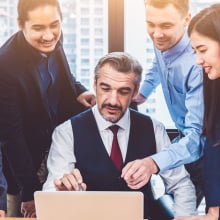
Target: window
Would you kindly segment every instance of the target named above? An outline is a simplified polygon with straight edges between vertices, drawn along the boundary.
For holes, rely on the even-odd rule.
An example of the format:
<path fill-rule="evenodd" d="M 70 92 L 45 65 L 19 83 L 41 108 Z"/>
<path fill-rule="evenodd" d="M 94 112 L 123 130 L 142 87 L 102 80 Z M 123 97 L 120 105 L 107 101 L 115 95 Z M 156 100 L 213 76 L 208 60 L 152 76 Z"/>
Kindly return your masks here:
<path fill-rule="evenodd" d="M 93 69 L 100 57 L 110 51 L 118 50 L 119 51 L 124 50 L 135 56 L 141 62 L 145 72 L 151 65 L 154 54 L 151 40 L 148 36 L 146 30 L 144 5 L 142 0 L 115 0 L 60 0 L 63 14 L 63 22 L 64 48 L 72 71 L 79 80 L 83 79 L 81 75 L 83 72 L 85 85 L 88 89 L 92 89 Z M 17 0 L 0 0 L 0 24 L 1 28 L 0 37 L 0 44 L 3 44 L 17 29 L 16 16 L 17 18 Z M 164 122 L 167 128 L 173 128 L 173 124 L 168 112 L 160 86 L 152 95 L 147 102 L 140 106 L 139 110 L 145 114 L 148 107 L 148 112 L 152 112 L 151 116 L 155 117 Z M 191 2 L 191 11 L 194 13 L 211 4 L 219 2 L 219 0 L 195 0 Z M 108 4 L 111 4 L 112 10 L 108 19 Z M 117 17 L 123 16 L 124 22 L 117 22 Z M 89 75 L 84 73 L 86 68 L 88 68 Z M 108 28 L 112 29 L 108 34 Z M 83 59 L 88 59 L 85 63 Z M 119 40 L 123 37 L 123 41 Z M 84 65 L 88 65 L 85 69 Z"/>
<path fill-rule="evenodd" d="M 82 28 L 81 30 L 81 34 L 85 36 L 89 35 L 89 28 Z"/>
<path fill-rule="evenodd" d="M 96 50 L 95 48 L 94 54 L 95 52 L 95 56 L 97 56 L 101 57 L 101 54 L 103 54 L 103 49 L 101 48 L 97 48 Z"/>
<path fill-rule="evenodd" d="M 81 23 L 80 21 L 81 25 L 87 25 L 88 27 L 89 23 L 89 18 L 81 18 Z"/>
<path fill-rule="evenodd" d="M 88 77 L 90 75 L 89 70 L 90 69 L 83 68 L 82 70 L 81 68 L 81 73 L 82 77 Z"/>
<path fill-rule="evenodd" d="M 99 17 L 98 18 L 94 18 L 94 24 L 97 25 L 102 25 L 103 23 L 103 19 Z"/>
<path fill-rule="evenodd" d="M 103 39 L 101 38 L 97 39 L 95 39 L 95 44 L 96 46 L 100 46 L 103 45 Z"/>
<path fill-rule="evenodd" d="M 95 8 L 94 11 L 95 14 L 98 15 L 102 15 L 103 13 L 103 9 L 101 8 Z"/>
<path fill-rule="evenodd" d="M 145 19 L 145 8 L 143 0 L 136 0 L 134 5 L 134 0 L 124 0 L 125 16 L 124 15 L 125 23 L 124 33 L 125 39 L 125 50 L 135 56 L 141 63 L 144 69 L 143 73 L 150 67 L 154 56 L 154 50 L 153 52 L 152 42 L 147 33 Z M 157 101 L 154 103 L 149 103 L 149 101 L 146 102 L 139 107 L 139 110 L 144 113 L 146 113 L 152 116 L 163 122 L 166 126 L 166 128 L 174 128 L 174 124 L 169 114 L 164 98 L 161 87 L 158 87 L 156 91 L 149 97 L 154 99 Z M 196 13 L 203 8 L 207 6 L 220 1 L 214 0 L 195 0 L 191 2 L 191 10 L 192 14 Z M 143 79 L 145 75 L 143 74 Z"/>
<path fill-rule="evenodd" d="M 82 37 L 81 42 L 82 46 L 89 46 L 89 39 L 83 38 Z"/>
<path fill-rule="evenodd" d="M 81 51 L 81 55 L 85 55 L 89 56 L 89 48 L 82 48 Z"/>
<path fill-rule="evenodd" d="M 95 28 L 94 31 L 95 35 L 99 35 L 97 36 L 102 35 L 103 35 L 103 29 L 101 28 Z"/>
<path fill-rule="evenodd" d="M 80 10 L 82 15 L 86 15 L 89 16 L 89 8 L 81 8 L 81 10 Z"/>

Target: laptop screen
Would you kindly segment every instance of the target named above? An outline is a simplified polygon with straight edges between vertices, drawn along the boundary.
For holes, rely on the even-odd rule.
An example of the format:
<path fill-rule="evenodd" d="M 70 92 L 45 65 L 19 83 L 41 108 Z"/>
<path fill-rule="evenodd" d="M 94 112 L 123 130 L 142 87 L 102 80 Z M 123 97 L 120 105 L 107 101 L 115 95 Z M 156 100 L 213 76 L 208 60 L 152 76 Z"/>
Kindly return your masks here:
<path fill-rule="evenodd" d="M 38 191 L 34 193 L 35 200 L 36 212 L 37 216 L 37 220 L 143 220 L 143 194 L 140 192 L 132 192 L 100 191 L 85 191 L 81 192 L 77 191 L 64 191 L 50 192 Z"/>

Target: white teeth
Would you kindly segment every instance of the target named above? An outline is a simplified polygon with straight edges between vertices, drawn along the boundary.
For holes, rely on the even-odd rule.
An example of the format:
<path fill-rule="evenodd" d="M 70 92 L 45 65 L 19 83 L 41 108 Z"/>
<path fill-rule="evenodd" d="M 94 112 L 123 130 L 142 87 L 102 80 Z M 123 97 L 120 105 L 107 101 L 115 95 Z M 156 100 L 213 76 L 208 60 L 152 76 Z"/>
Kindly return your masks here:
<path fill-rule="evenodd" d="M 204 67 L 205 72 L 208 73 L 210 71 L 211 67 L 207 66 L 209 67 Z"/>

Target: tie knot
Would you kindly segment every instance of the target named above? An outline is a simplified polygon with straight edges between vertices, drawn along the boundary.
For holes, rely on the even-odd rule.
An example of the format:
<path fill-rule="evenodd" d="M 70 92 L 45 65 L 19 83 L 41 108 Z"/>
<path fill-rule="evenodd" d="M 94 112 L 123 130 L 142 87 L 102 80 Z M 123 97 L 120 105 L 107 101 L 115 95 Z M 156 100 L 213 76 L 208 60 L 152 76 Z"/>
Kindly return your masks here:
<path fill-rule="evenodd" d="M 117 134 L 118 130 L 119 130 L 119 126 L 117 125 L 112 125 L 114 126 L 110 126 L 109 128 L 113 133 L 114 135 Z"/>

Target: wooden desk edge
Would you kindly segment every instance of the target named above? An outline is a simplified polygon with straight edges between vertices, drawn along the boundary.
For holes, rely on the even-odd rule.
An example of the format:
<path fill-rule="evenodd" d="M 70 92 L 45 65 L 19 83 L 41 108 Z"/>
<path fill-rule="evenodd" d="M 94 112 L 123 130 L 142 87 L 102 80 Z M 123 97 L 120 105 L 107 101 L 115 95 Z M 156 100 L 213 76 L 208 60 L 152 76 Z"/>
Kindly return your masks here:
<path fill-rule="evenodd" d="M 38 220 L 35 218 L 19 218 L 13 217 L 15 218 L 11 217 L 3 217 L 5 218 L 0 218 L 0 220 Z M 145 219 L 143 220 L 148 220 L 146 219 Z"/>

